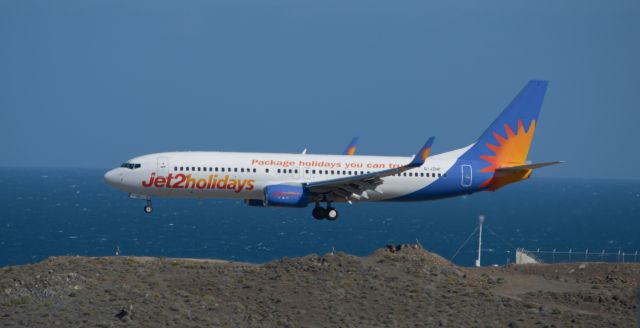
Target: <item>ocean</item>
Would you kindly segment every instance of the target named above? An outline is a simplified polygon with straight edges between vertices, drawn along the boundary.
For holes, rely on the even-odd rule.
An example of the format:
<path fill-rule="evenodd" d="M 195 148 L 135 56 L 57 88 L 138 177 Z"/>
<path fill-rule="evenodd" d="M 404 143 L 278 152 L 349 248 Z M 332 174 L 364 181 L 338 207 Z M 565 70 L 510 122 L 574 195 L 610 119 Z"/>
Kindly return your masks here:
<path fill-rule="evenodd" d="M 471 235 L 477 226 L 479 214 L 486 217 L 483 241 L 483 265 L 502 264 L 513 261 L 515 248 L 557 250 L 624 252 L 631 253 L 640 250 L 640 181 L 532 178 L 528 181 L 509 186 L 496 192 L 484 192 L 464 197 L 418 203 L 371 203 L 337 204 L 341 217 L 336 221 L 315 221 L 310 215 L 311 207 L 303 209 L 262 208 L 246 207 L 242 201 L 155 198 L 153 215 L 143 213 L 144 201 L 128 199 L 127 195 L 108 186 L 103 181 L 104 169 L 0 168 L 0 267 L 37 262 L 51 256 L 71 255 L 94 256 L 111 256 L 119 249 L 121 255 L 223 259 L 235 261 L 266 262 L 284 257 L 297 257 L 312 253 L 323 254 L 335 251 L 358 255 L 367 255 L 388 244 L 420 243 L 427 249 L 449 259 L 460 249 L 453 262 L 465 266 L 472 266 L 477 253 L 477 238 Z"/>

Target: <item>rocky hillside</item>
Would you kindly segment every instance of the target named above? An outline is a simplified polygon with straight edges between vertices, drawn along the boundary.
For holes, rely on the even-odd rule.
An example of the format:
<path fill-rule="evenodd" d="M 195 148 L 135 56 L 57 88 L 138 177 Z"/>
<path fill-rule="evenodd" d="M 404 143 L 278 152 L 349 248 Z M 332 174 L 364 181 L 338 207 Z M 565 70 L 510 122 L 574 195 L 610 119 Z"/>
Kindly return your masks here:
<path fill-rule="evenodd" d="M 474 269 L 460 268 L 440 257 L 416 247 L 404 247 L 399 250 L 382 249 L 367 257 L 358 257 L 342 254 L 313 255 L 292 259 L 284 259 L 264 264 L 233 263 L 224 261 L 131 257 L 55 257 L 33 265 L 0 268 L 0 327 L 158 327 L 162 326 L 197 327 L 439 327 L 637 327 L 640 264 L 591 264 L 535 265 Z"/>

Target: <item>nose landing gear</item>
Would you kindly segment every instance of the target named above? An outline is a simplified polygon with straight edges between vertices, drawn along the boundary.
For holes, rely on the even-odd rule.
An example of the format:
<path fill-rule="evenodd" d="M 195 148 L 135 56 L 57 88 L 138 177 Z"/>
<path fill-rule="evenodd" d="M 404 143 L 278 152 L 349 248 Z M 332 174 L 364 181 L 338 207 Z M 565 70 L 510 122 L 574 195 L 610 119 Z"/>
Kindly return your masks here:
<path fill-rule="evenodd" d="M 327 207 L 325 208 L 320 206 L 319 202 L 315 202 L 317 203 L 312 211 L 312 215 L 314 219 L 319 220 L 326 219 L 332 221 L 337 219 L 338 217 L 338 212 L 336 208 L 332 207 L 331 206 L 330 202 L 327 201 Z"/>
<path fill-rule="evenodd" d="M 151 200 L 149 199 L 144 207 L 144 212 L 147 214 L 151 214 L 153 210 Z"/>
<path fill-rule="evenodd" d="M 147 214 L 151 214 L 153 210 L 152 206 L 151 197 L 152 196 L 137 194 L 133 193 L 129 193 L 129 198 L 136 199 L 143 199 L 146 201 L 146 205 L 144 207 L 144 212 Z"/>

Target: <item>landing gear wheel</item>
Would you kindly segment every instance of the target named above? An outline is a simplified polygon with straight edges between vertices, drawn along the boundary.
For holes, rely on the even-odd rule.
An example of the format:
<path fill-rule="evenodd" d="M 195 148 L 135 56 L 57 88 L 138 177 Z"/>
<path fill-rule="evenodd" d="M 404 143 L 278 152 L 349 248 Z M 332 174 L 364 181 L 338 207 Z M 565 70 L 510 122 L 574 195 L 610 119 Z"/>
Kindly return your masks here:
<path fill-rule="evenodd" d="M 312 214 L 313 218 L 317 220 L 321 220 L 325 218 L 326 214 L 326 210 L 323 207 L 317 206 L 313 208 Z"/>
<path fill-rule="evenodd" d="M 144 208 L 144 212 L 148 214 L 151 214 L 153 210 L 151 205 L 145 205 Z"/>
<path fill-rule="evenodd" d="M 338 217 L 338 212 L 335 208 L 331 207 L 328 207 L 326 210 L 325 218 L 328 220 L 332 221 L 337 219 Z"/>

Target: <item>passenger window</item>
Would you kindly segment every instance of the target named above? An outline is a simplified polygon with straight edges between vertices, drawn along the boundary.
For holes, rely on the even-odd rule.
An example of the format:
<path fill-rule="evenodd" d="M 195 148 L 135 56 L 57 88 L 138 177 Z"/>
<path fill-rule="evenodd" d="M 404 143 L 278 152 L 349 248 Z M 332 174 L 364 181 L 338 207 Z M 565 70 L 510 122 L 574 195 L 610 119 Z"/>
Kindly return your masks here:
<path fill-rule="evenodd" d="M 332 175 L 336 173 L 335 172 L 334 170 L 331 170 L 331 173 Z"/>
<path fill-rule="evenodd" d="M 238 172 L 238 169 L 236 168 L 234 168 L 234 172 Z"/>
<path fill-rule="evenodd" d="M 325 170 L 325 174 L 328 174 L 328 170 Z"/>
<path fill-rule="evenodd" d="M 244 173 L 244 168 L 241 168 L 241 172 Z"/>
<path fill-rule="evenodd" d="M 441 177 L 441 173 L 438 173 L 438 177 Z"/>
<path fill-rule="evenodd" d="M 253 169 L 253 173 L 256 173 L 256 169 L 254 167 Z"/>
<path fill-rule="evenodd" d="M 281 173 L 281 170 L 279 169 L 277 169 L 277 173 Z"/>
<path fill-rule="evenodd" d="M 316 170 L 312 170 L 312 174 L 316 174 Z"/>
<path fill-rule="evenodd" d="M 306 174 L 309 174 L 309 170 L 307 168 L 305 171 Z"/>
<path fill-rule="evenodd" d="M 189 167 L 186 167 L 186 171 L 190 171 Z"/>
<path fill-rule="evenodd" d="M 180 171 L 183 171 L 184 169 L 184 167 L 180 167 Z"/>
<path fill-rule="evenodd" d="M 296 174 L 298 173 L 298 169 L 296 169 L 294 170 Z"/>
<path fill-rule="evenodd" d="M 267 167 L 265 170 L 265 173 L 269 173 L 269 169 Z"/>

